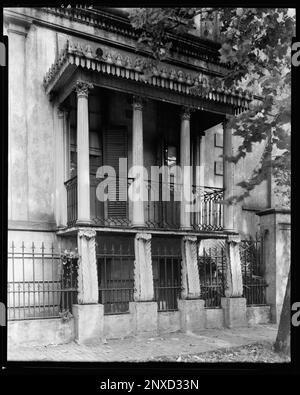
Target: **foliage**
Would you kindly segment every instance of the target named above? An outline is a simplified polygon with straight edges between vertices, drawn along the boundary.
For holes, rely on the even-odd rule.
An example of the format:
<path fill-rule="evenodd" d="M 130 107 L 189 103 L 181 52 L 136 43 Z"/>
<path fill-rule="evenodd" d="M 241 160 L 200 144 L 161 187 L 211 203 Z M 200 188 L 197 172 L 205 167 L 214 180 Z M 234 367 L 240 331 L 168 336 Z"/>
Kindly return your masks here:
<path fill-rule="evenodd" d="M 241 142 L 235 154 L 225 159 L 236 163 L 252 151 L 255 144 L 264 144 L 264 149 L 259 162 L 248 180 L 244 180 L 238 184 L 244 191 L 241 195 L 230 198 L 238 202 L 248 196 L 255 187 L 268 177 L 271 171 L 277 185 L 289 200 L 290 188 L 290 132 L 291 102 L 291 44 L 295 29 L 295 16 L 293 10 L 284 8 L 136 8 L 130 11 L 129 16 L 132 26 L 140 33 L 136 49 L 144 49 L 151 54 L 152 59 L 145 67 L 145 74 L 149 76 L 152 65 L 156 62 L 166 60 L 172 53 L 172 34 L 187 34 L 193 27 L 197 14 L 202 22 L 213 21 L 217 12 L 220 23 L 220 38 L 219 61 L 225 65 L 230 66 L 229 71 L 222 79 L 215 77 L 214 88 L 219 86 L 235 88 L 253 95 L 259 96 L 259 100 L 253 100 L 249 111 L 242 113 L 238 116 L 229 118 L 227 126 L 234 130 L 234 135 L 239 136 Z"/>
<path fill-rule="evenodd" d="M 67 309 L 60 312 L 59 311 L 59 315 L 63 322 L 67 322 L 70 321 L 70 320 L 73 316 L 69 310 L 70 309 Z"/>
<path fill-rule="evenodd" d="M 77 287 L 77 281 L 78 267 L 79 255 L 76 247 L 74 251 L 69 250 L 65 250 L 61 253 L 62 269 L 62 284 L 63 288 L 70 288 Z"/>

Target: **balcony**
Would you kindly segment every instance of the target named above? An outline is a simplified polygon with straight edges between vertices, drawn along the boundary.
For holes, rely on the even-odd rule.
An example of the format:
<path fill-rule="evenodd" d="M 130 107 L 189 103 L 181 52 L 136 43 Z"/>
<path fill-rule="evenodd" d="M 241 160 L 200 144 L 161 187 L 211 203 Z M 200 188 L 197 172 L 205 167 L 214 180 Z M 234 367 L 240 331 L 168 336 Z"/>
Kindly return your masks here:
<path fill-rule="evenodd" d="M 144 203 L 145 228 L 156 230 L 176 230 L 180 229 L 180 199 L 182 185 L 168 182 L 168 197 L 167 202 L 163 193 L 163 183 L 155 181 L 146 180 L 147 199 Z M 193 198 L 193 210 L 190 214 L 192 230 L 197 231 L 223 231 L 223 189 L 210 187 L 198 187 L 192 186 Z M 90 214 L 92 225 L 104 227 L 113 227 L 122 228 L 131 227 L 132 209 L 132 203 L 129 199 L 121 201 L 99 201 L 95 192 L 100 181 L 94 174 L 90 174 Z M 78 209 L 77 190 L 77 176 L 65 182 L 67 193 L 67 226 L 70 227 L 76 225 Z M 121 193 L 117 185 L 116 192 L 117 200 Z M 128 179 L 127 184 L 129 188 L 133 180 Z M 124 194 L 129 194 L 127 189 Z"/>

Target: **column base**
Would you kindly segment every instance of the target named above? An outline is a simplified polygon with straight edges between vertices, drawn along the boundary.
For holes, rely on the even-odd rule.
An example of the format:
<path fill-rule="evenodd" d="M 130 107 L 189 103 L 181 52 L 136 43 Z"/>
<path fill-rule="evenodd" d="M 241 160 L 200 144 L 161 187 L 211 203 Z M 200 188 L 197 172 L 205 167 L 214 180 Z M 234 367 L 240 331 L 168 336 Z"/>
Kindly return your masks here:
<path fill-rule="evenodd" d="M 183 231 L 190 231 L 194 229 L 190 226 L 189 227 L 187 226 L 180 226 L 180 230 Z"/>
<path fill-rule="evenodd" d="M 224 323 L 225 327 L 229 328 L 240 327 L 248 326 L 246 315 L 247 308 L 246 305 L 246 298 L 238 297 L 222 297 L 221 300 L 221 304 L 224 314 Z"/>
<path fill-rule="evenodd" d="M 66 223 L 65 225 L 60 225 L 62 224 L 58 225 L 57 224 L 57 228 L 56 226 L 57 230 L 62 230 L 67 228 L 67 227 Z"/>
<path fill-rule="evenodd" d="M 77 220 L 76 223 L 77 226 L 90 226 L 92 224 L 91 220 L 85 219 L 87 220 L 81 219 L 79 220 Z"/>
<path fill-rule="evenodd" d="M 133 318 L 134 326 L 135 330 L 134 331 L 136 335 L 147 334 L 151 334 L 156 335 L 158 332 L 158 307 L 156 302 L 148 301 L 150 302 L 143 302 L 130 302 L 129 307 L 130 313 L 133 314 Z"/>
<path fill-rule="evenodd" d="M 75 341 L 80 344 L 95 343 L 101 341 L 103 336 L 104 316 L 104 305 L 100 304 L 89 304 L 81 305 L 77 304 L 72 306 L 72 312 L 74 317 L 75 325 Z"/>
<path fill-rule="evenodd" d="M 145 223 L 139 223 L 133 224 L 132 222 L 131 227 L 134 228 L 145 228 L 146 227 Z"/>
<path fill-rule="evenodd" d="M 198 331 L 204 329 L 206 326 L 206 319 L 205 306 L 204 308 L 205 301 L 201 299 L 182 299 L 178 301 L 178 308 L 180 312 L 181 330 L 186 332 L 187 331 Z"/>

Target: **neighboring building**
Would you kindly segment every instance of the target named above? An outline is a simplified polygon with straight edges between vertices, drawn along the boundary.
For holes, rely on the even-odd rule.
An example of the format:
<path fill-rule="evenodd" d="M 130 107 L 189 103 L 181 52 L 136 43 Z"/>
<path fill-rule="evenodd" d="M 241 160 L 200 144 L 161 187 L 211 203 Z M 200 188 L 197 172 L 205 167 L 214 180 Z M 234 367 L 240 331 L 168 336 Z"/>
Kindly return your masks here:
<path fill-rule="evenodd" d="M 224 75 L 229 70 L 218 62 L 218 47 L 215 29 L 206 37 L 203 25 L 185 37 L 173 37 L 173 56 L 167 61 L 159 64 L 149 82 L 142 79 L 141 64 L 148 54 L 136 52 L 135 43 L 137 36 L 121 8 L 73 8 L 7 8 L 4 12 L 4 32 L 9 38 L 9 188 L 8 192 L 9 238 L 9 336 L 14 337 L 24 320 L 32 319 L 40 324 L 39 336 L 48 324 L 47 336 L 63 342 L 75 336 L 80 342 L 100 337 L 117 337 L 148 331 L 170 331 L 229 325 L 243 325 L 247 322 L 264 322 L 268 320 L 269 309 L 276 308 L 277 285 L 266 288 L 262 271 L 249 270 L 252 251 L 241 268 L 239 253 L 239 235 L 245 240 L 259 232 L 259 212 L 272 208 L 270 202 L 271 190 L 265 182 L 242 205 L 228 206 L 219 203 L 236 191 L 235 186 L 256 163 L 248 157 L 236 167 L 220 158 L 223 152 L 229 154 L 236 143 L 226 124 L 226 117 L 247 110 L 251 98 L 229 90 L 192 94 L 191 87 L 196 84 L 209 85 L 211 79 Z M 179 183 L 167 181 L 170 201 L 162 201 L 163 185 L 166 181 L 152 179 L 150 167 L 163 166 L 193 166 L 192 179 L 184 175 Z M 148 171 L 143 180 L 149 198 L 157 193 L 158 201 L 132 201 L 126 197 L 134 182 L 134 174 L 127 173 L 133 165 L 144 166 Z M 96 177 L 97 169 L 102 166 L 115 167 L 117 184 L 112 188 L 118 200 L 99 201 L 95 192 L 108 170 L 103 171 L 102 178 Z M 198 197 L 196 213 L 185 213 L 185 199 L 176 201 L 175 197 L 187 182 Z M 79 251 L 78 282 L 75 259 L 70 259 L 62 266 L 59 253 L 66 250 Z M 69 309 L 75 317 L 63 323 L 55 317 L 66 315 Z M 265 274 L 276 275 L 277 271 L 266 267 Z M 119 168 L 119 158 L 127 158 L 127 162 Z M 288 228 L 288 221 L 284 217 L 281 221 Z M 282 278 L 288 273 L 286 264 Z"/>

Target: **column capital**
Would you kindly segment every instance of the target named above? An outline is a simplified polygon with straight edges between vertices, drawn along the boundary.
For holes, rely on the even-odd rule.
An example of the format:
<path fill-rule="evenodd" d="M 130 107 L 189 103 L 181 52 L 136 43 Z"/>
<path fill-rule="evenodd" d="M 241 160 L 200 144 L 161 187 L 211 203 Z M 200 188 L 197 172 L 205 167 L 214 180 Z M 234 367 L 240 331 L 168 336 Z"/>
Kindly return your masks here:
<path fill-rule="evenodd" d="M 142 111 L 144 103 L 144 101 L 142 97 L 138 96 L 133 96 L 132 101 L 132 106 L 134 110 L 138 110 Z"/>
<path fill-rule="evenodd" d="M 190 120 L 191 112 L 193 111 L 191 107 L 188 107 L 184 106 L 181 108 L 180 117 L 181 115 L 181 120 Z"/>
<path fill-rule="evenodd" d="M 186 235 L 187 236 L 183 236 L 183 241 L 186 242 L 197 242 L 197 238 L 196 236 Z"/>
<path fill-rule="evenodd" d="M 96 232 L 95 230 L 86 228 L 87 229 L 80 229 L 78 233 L 79 238 L 84 238 L 88 240 L 93 238 L 96 237 Z"/>
<path fill-rule="evenodd" d="M 75 88 L 77 95 L 77 97 L 87 97 L 90 89 L 93 89 L 93 84 L 88 82 L 82 81 L 77 81 L 76 84 L 76 88 Z"/>
<path fill-rule="evenodd" d="M 67 105 L 63 104 L 59 104 L 57 107 L 57 112 L 58 118 L 62 118 L 66 115 L 65 114 L 69 112 L 69 107 Z"/>
<path fill-rule="evenodd" d="M 229 126 L 227 125 L 231 123 L 230 122 L 234 116 L 232 115 L 226 115 L 223 120 L 222 123 L 224 129 L 225 129 Z"/>
<path fill-rule="evenodd" d="M 152 236 L 150 233 L 137 233 L 136 235 L 136 239 L 139 240 L 141 239 L 142 240 L 146 241 L 151 240 Z"/>
<path fill-rule="evenodd" d="M 57 111 L 58 118 L 62 119 L 64 116 L 64 111 L 60 106 L 59 108 L 58 106 Z"/>
<path fill-rule="evenodd" d="M 241 238 L 240 235 L 229 235 L 227 239 L 228 244 L 229 243 L 233 243 L 231 244 L 233 245 L 237 244 L 241 242 Z"/>

